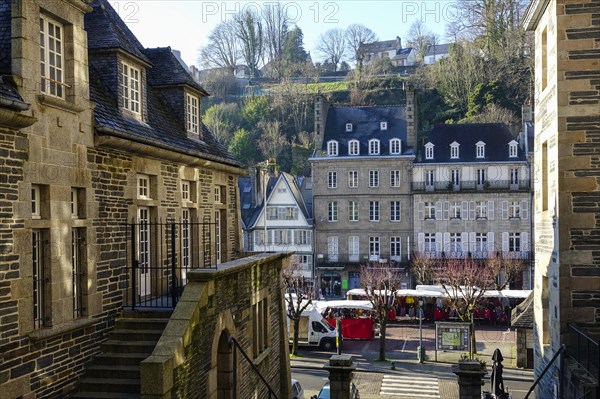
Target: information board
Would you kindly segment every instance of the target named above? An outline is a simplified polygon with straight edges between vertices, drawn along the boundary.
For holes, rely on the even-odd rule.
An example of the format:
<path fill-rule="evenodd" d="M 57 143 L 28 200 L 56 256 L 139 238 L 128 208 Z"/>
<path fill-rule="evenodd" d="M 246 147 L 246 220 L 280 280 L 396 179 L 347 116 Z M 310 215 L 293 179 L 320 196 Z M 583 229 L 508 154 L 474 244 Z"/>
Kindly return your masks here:
<path fill-rule="evenodd" d="M 436 322 L 436 361 L 437 359 L 437 351 L 451 351 L 470 352 L 470 323 L 452 322 Z"/>

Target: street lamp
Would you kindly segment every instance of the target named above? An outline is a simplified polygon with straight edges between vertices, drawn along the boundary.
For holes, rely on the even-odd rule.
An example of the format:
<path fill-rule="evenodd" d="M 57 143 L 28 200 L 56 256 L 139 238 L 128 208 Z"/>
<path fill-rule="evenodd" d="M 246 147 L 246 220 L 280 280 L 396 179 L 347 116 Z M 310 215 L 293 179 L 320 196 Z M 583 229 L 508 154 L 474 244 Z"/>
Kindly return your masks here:
<path fill-rule="evenodd" d="M 424 356 L 425 352 L 423 347 L 422 332 L 423 304 L 423 299 L 420 297 L 418 301 L 419 309 L 419 340 L 418 355 L 418 359 L 419 363 L 423 363 L 424 361 Z"/>

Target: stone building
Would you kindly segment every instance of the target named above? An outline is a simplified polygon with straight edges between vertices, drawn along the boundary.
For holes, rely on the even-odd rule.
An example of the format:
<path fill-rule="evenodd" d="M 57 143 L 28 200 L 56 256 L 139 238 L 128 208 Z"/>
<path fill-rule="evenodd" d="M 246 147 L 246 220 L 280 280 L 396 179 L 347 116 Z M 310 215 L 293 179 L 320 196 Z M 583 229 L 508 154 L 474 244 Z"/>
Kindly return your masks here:
<path fill-rule="evenodd" d="M 412 175 L 414 241 L 416 250 L 434 258 L 462 258 L 468 256 L 481 259 L 497 256 L 522 259 L 528 264 L 522 276 L 516 280 L 517 288 L 530 289 L 531 270 L 529 266 L 531 227 L 530 208 L 531 204 L 530 173 L 525 140 L 514 136 L 505 124 L 456 124 L 452 125 L 436 125 L 418 148 Z"/>
<path fill-rule="evenodd" d="M 234 390 L 244 398 L 264 391 L 256 385 L 247 363 L 231 364 L 232 352 L 222 345 L 231 335 L 252 358 L 280 396 L 288 395 L 289 371 L 281 361 L 287 351 L 280 282 L 277 273 L 284 264 L 283 256 L 234 261 L 241 235 L 237 178 L 244 171 L 201 123 L 201 99 L 207 94 L 191 77 L 168 48 L 144 49 L 106 0 L 20 0 L 0 3 L 0 146 L 2 170 L 0 181 L 1 222 L 0 293 L 0 398 L 62 398 L 77 392 L 107 397 L 165 397 L 167 388 L 177 397 L 189 397 L 185 391 L 203 392 L 204 397 L 230 396 Z M 162 365 L 159 382 L 153 368 L 140 370 L 140 361 L 155 350 L 153 340 L 164 344 L 158 354 L 167 356 L 164 342 L 181 342 L 176 356 Z M 129 331 L 127 321 L 141 330 L 148 322 L 136 322 L 146 307 L 161 308 L 145 315 L 167 328 L 164 332 Z M 162 392 L 157 394 L 156 383 L 172 381 Z M 189 353 L 190 344 L 201 361 Z M 125 316 L 121 311 L 125 308 L 133 309 Z M 195 275 L 191 269 L 205 268 Z M 119 363 L 125 358 L 133 364 Z"/>
<path fill-rule="evenodd" d="M 536 376 L 548 365 L 549 371 L 538 386 L 537 398 L 600 398 L 598 353 L 600 320 L 600 255 L 598 239 L 600 209 L 599 204 L 598 160 L 600 125 L 600 3 L 596 0 L 567 1 L 563 0 L 537 0 L 531 2 L 525 17 L 525 26 L 535 34 L 535 214 L 535 228 L 534 237 L 536 257 L 534 311 L 535 357 Z M 566 345 L 564 368 L 560 368 L 561 362 L 555 357 L 562 345 Z"/>
<path fill-rule="evenodd" d="M 325 296 L 343 296 L 346 291 L 360 286 L 360 265 L 370 262 L 391 263 L 408 271 L 407 264 L 412 232 L 412 200 L 410 192 L 411 165 L 414 159 L 415 134 L 413 98 L 409 96 L 407 106 L 331 107 L 321 98 L 317 98 L 315 108 L 316 151 L 311 159 L 313 182 L 313 208 L 315 224 L 315 284 Z"/>

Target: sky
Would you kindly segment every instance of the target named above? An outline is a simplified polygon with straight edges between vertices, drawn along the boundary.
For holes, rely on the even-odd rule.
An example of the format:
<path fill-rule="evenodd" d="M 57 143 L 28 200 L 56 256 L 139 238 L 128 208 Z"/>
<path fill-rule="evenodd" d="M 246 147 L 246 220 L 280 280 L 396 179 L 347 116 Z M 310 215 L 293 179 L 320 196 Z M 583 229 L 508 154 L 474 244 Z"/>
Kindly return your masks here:
<path fill-rule="evenodd" d="M 288 11 L 293 22 L 301 28 L 304 34 L 305 49 L 311 53 L 314 62 L 320 61 L 315 49 L 319 36 L 331 28 L 345 28 L 353 23 L 360 23 L 374 31 L 380 40 L 391 40 L 399 36 L 403 39 L 403 47 L 410 26 L 415 19 L 422 19 L 429 29 L 440 37 L 442 43 L 447 42 L 444 37 L 446 23 L 452 20 L 456 6 L 453 0 L 426 0 L 422 1 L 390 0 L 381 1 L 355 0 L 322 1 L 308 0 L 284 1 L 279 1 Z M 269 0 L 247 1 L 162 0 L 108 0 L 145 48 L 168 47 L 181 51 L 182 58 L 189 65 L 198 65 L 199 49 L 208 43 L 208 37 L 213 28 L 221 21 L 231 17 L 237 12 L 250 8 L 261 10 L 274 2 Z"/>

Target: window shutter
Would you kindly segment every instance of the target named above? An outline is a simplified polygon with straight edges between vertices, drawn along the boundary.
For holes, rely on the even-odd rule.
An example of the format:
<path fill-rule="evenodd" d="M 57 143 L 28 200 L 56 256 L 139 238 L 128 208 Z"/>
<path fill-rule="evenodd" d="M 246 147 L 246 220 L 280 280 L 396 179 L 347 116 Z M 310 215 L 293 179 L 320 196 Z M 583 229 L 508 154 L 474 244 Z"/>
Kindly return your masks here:
<path fill-rule="evenodd" d="M 435 205 L 435 219 L 438 220 L 442 220 L 442 201 L 437 201 Z"/>
<path fill-rule="evenodd" d="M 529 244 L 529 236 L 528 232 L 522 232 L 521 235 L 521 246 L 520 250 L 523 252 L 528 252 L 530 251 Z"/>
<path fill-rule="evenodd" d="M 474 252 L 476 248 L 476 237 L 475 232 L 469 232 L 469 250 L 472 252 Z"/>
<path fill-rule="evenodd" d="M 450 250 L 450 233 L 448 232 L 444 232 L 443 235 L 443 251 L 447 253 L 445 254 L 448 255 L 448 253 Z"/>
<path fill-rule="evenodd" d="M 524 219 L 528 219 L 529 217 L 529 202 L 526 200 L 522 200 L 520 204 L 520 210 L 521 218 Z"/>
<path fill-rule="evenodd" d="M 503 253 L 507 253 L 509 250 L 509 242 L 508 237 L 509 233 L 507 232 L 503 232 L 502 235 L 502 251 Z"/>
<path fill-rule="evenodd" d="M 469 237 L 467 232 L 462 232 L 461 235 L 461 249 L 463 253 L 462 256 L 464 257 L 469 250 Z"/>
<path fill-rule="evenodd" d="M 424 220 L 424 204 L 423 202 L 419 202 L 418 205 L 418 220 Z"/>
<path fill-rule="evenodd" d="M 476 216 L 475 207 L 475 202 L 473 201 L 469 201 L 469 220 L 475 220 Z"/>
<path fill-rule="evenodd" d="M 503 220 L 507 220 L 508 218 L 508 201 L 502 201 L 501 206 L 502 218 Z"/>
<path fill-rule="evenodd" d="M 288 244 L 292 244 L 293 243 L 292 240 L 292 230 L 287 230 L 287 239 L 286 243 Z"/>
<path fill-rule="evenodd" d="M 445 220 L 449 220 L 449 201 L 444 201 L 443 204 L 443 219 Z"/>
<path fill-rule="evenodd" d="M 488 201 L 488 206 L 487 204 L 488 209 L 487 210 L 487 214 L 488 220 L 494 220 L 494 201 Z"/>
<path fill-rule="evenodd" d="M 436 232 L 435 237 L 435 241 L 436 239 L 435 245 L 436 253 L 440 253 L 442 250 L 442 246 L 443 244 L 442 239 L 443 241 L 443 236 L 441 232 Z"/>
<path fill-rule="evenodd" d="M 464 220 L 468 220 L 468 210 L 469 212 L 468 206 L 468 202 L 466 201 L 462 201 L 461 208 L 461 219 Z"/>
<path fill-rule="evenodd" d="M 489 254 L 488 257 L 492 255 L 495 251 L 494 232 L 489 232 L 487 236 L 488 244 L 488 250 Z"/>
<path fill-rule="evenodd" d="M 418 250 L 420 253 L 424 252 L 424 233 L 418 233 Z"/>

